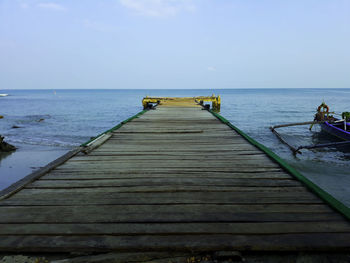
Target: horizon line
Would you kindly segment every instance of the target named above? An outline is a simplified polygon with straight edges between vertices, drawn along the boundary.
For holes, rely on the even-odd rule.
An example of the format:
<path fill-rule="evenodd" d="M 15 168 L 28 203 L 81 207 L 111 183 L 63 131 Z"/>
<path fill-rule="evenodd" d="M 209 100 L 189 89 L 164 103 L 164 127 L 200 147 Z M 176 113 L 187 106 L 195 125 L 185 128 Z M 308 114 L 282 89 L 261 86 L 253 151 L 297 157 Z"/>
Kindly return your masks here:
<path fill-rule="evenodd" d="M 334 90 L 339 89 L 350 89 L 350 87 L 346 88 L 327 88 L 323 87 L 319 88 L 301 88 L 297 87 L 295 88 L 57 88 L 59 89 L 51 88 L 38 88 L 34 89 L 30 88 L 26 89 L 27 88 L 18 88 L 4 89 L 0 89 L 0 91 L 23 90 L 242 90 L 271 89 L 277 90 L 304 89 L 330 89 Z"/>

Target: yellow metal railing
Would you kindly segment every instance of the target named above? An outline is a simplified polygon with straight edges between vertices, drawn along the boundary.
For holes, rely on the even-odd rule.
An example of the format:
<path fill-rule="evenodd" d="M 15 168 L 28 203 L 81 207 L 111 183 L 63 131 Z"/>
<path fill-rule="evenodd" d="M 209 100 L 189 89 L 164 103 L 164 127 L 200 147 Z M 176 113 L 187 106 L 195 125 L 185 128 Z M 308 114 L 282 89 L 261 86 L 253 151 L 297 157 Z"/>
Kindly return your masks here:
<path fill-rule="evenodd" d="M 204 96 L 194 97 L 196 102 L 203 104 L 205 102 L 212 102 L 212 106 L 213 110 L 218 111 L 220 111 L 221 103 L 221 98 L 219 94 L 219 96 L 215 96 L 214 94 L 211 96 Z"/>
<path fill-rule="evenodd" d="M 160 105 L 165 104 L 174 105 L 179 104 L 179 106 L 184 106 L 187 102 L 188 106 L 199 104 L 202 105 L 206 102 L 212 102 L 212 109 L 216 111 L 220 111 L 221 101 L 221 100 L 220 96 L 215 96 L 214 94 L 212 96 L 208 96 L 186 97 L 150 97 L 146 96 L 142 101 L 143 108 L 145 109 L 149 107 L 149 104 L 155 104 Z"/>

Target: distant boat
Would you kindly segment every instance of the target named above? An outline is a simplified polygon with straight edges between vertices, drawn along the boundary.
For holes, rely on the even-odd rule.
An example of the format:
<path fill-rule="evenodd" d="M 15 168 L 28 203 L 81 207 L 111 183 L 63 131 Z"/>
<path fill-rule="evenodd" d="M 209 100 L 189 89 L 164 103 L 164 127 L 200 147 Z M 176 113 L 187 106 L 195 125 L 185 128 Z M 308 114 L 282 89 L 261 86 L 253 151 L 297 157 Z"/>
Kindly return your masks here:
<path fill-rule="evenodd" d="M 0 94 L 0 97 L 4 97 L 9 95 L 8 94 Z"/>

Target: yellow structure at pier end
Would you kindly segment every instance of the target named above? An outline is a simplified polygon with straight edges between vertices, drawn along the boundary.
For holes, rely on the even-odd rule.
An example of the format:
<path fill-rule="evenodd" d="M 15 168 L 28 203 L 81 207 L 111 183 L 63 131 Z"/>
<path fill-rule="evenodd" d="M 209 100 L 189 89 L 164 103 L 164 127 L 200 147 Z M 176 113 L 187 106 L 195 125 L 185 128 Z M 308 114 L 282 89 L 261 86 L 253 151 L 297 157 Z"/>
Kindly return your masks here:
<path fill-rule="evenodd" d="M 186 97 L 151 97 L 145 96 L 147 97 L 143 98 L 142 103 L 145 110 L 148 107 L 149 103 L 154 104 L 165 106 L 176 107 L 192 107 L 196 105 L 200 106 L 201 105 L 205 102 L 212 102 L 212 110 L 220 112 L 221 100 L 220 96 L 215 96 L 214 94 L 212 96 L 208 96 Z"/>

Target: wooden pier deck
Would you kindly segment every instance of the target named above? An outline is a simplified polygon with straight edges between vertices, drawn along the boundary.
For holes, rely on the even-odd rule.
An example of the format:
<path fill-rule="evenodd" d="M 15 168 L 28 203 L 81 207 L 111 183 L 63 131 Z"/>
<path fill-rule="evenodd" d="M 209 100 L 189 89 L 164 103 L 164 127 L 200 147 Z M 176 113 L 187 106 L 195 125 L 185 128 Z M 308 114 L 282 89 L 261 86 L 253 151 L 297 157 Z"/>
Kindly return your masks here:
<path fill-rule="evenodd" d="M 28 252 L 75 252 L 146 251 L 206 251 L 227 250 L 250 251 L 348 251 L 350 247 L 350 223 L 344 216 L 334 210 L 260 150 L 249 143 L 241 136 L 210 113 L 194 103 L 177 105 L 165 103 L 129 122 L 109 134 L 104 143 L 87 154 L 79 152 L 62 164 L 42 175 L 31 178 L 32 182 L 7 190 L 7 197 L 0 201 L 0 251 L 17 253 Z"/>

